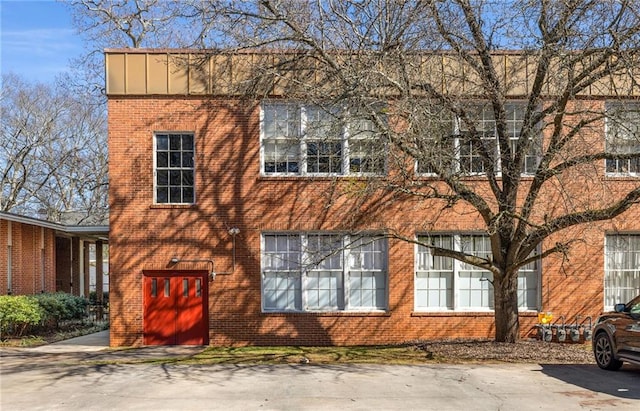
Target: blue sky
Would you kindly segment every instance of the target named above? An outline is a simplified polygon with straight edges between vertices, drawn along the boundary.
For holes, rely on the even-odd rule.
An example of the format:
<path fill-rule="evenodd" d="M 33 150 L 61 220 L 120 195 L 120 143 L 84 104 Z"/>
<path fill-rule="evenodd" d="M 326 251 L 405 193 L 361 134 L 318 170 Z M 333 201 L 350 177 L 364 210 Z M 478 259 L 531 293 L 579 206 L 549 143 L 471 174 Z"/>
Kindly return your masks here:
<path fill-rule="evenodd" d="M 83 45 L 80 37 L 76 34 L 71 22 L 71 14 L 66 5 L 50 0 L 0 0 L 0 71 L 4 73 L 13 72 L 20 75 L 26 80 L 32 82 L 52 82 L 57 75 L 68 70 L 70 59 L 80 56 L 83 51 Z"/>

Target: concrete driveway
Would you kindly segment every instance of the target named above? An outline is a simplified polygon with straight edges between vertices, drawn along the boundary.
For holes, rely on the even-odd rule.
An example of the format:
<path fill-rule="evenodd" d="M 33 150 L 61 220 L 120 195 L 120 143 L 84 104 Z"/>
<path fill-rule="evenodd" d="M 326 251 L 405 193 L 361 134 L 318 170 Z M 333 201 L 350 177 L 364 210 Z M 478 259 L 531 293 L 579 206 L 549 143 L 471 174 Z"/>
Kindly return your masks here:
<path fill-rule="evenodd" d="M 626 365 L 620 372 L 605 372 L 592 365 L 538 365 L 534 364 L 464 365 L 431 364 L 414 366 L 374 365 L 302 365 L 244 366 L 233 365 L 193 366 L 169 364 L 106 364 L 100 361 L 147 359 L 191 355 L 200 351 L 203 347 L 152 347 L 115 351 L 99 345 L 88 345 L 86 339 L 84 344 L 65 343 L 30 349 L 3 349 L 1 361 L 1 410 L 148 410 L 396 410 L 530 410 L 553 409 L 578 410 L 640 410 L 640 368 Z"/>

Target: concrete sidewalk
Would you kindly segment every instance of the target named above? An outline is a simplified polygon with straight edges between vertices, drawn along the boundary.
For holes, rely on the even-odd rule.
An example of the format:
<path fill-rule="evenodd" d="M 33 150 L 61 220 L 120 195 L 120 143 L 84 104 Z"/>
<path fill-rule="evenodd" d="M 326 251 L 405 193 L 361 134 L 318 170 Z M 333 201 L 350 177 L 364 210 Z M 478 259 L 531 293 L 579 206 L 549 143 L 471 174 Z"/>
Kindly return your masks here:
<path fill-rule="evenodd" d="M 152 346 L 117 348 L 109 348 L 109 330 L 103 331 L 36 347 L 0 347 L 0 354 L 3 366 L 21 362 L 27 359 L 34 362 L 43 362 L 55 360 L 61 360 L 75 362 L 107 362 L 111 361 L 130 362 L 158 359 L 185 358 L 198 354 L 205 350 L 207 346 Z"/>
<path fill-rule="evenodd" d="M 78 352 L 95 352 L 109 349 L 109 330 L 105 330 L 99 332 L 65 340 L 32 348 L 28 348 L 30 351 L 42 353 L 55 353 Z"/>

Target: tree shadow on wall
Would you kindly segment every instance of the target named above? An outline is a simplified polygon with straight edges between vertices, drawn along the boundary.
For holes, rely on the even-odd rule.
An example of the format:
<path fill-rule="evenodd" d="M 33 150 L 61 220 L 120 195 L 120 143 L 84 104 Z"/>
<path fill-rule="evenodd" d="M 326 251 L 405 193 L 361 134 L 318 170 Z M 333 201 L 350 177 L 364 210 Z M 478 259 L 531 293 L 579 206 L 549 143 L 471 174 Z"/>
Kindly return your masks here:
<path fill-rule="evenodd" d="M 125 137 L 111 137 L 111 161 L 117 165 L 110 174 L 111 325 L 115 340 L 124 345 L 142 345 L 143 305 L 142 281 L 144 270 L 165 270 L 171 258 L 215 261 L 216 280 L 209 283 L 209 325 L 212 344 L 309 344 L 330 345 L 334 343 L 328 328 L 346 327 L 346 321 L 356 324 L 363 319 L 344 320 L 330 315 L 263 313 L 261 299 L 260 243 L 262 231 L 335 230 L 351 231 L 374 225 L 379 226 L 382 196 L 375 201 L 349 194 L 353 181 L 272 178 L 260 177 L 259 109 L 256 102 L 220 100 L 171 96 L 145 101 L 150 107 L 138 116 L 129 116 L 121 126 L 133 131 Z M 153 205 L 153 133 L 159 130 L 187 130 L 195 133 L 196 204 L 188 206 Z M 235 251 L 230 230 L 237 227 L 240 232 L 235 237 Z M 387 319 L 381 316 L 377 321 L 383 324 Z"/>

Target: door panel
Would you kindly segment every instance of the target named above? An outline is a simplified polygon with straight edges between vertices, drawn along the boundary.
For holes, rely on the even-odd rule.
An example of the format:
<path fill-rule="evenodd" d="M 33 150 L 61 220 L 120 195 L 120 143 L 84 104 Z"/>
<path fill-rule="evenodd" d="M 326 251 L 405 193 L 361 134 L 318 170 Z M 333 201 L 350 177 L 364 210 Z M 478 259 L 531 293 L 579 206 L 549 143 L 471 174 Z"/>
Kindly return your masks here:
<path fill-rule="evenodd" d="M 143 284 L 144 290 L 144 345 L 203 345 L 208 344 L 208 333 L 206 309 L 206 275 L 194 275 L 184 276 L 177 272 L 160 276 L 145 276 Z"/>
<path fill-rule="evenodd" d="M 202 341 L 203 303 L 201 288 L 202 278 L 185 277 L 180 279 L 180 293 L 176 296 L 179 315 L 177 321 L 177 345 L 203 345 Z"/>

